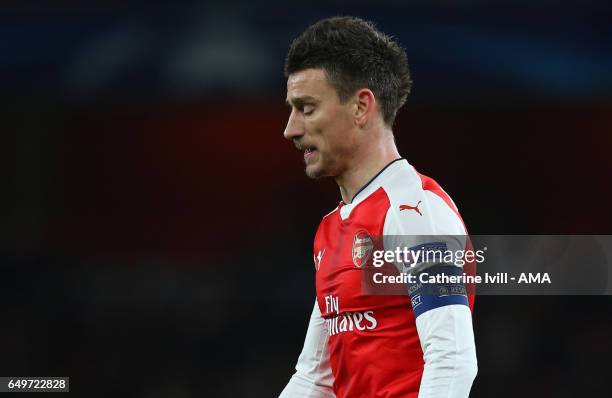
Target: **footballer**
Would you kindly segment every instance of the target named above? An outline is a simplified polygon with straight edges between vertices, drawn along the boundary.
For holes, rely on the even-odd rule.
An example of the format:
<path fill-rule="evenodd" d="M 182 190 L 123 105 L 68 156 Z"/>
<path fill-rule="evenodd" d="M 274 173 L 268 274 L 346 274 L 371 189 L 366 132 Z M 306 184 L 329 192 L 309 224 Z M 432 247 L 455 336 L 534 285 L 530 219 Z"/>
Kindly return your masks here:
<path fill-rule="evenodd" d="M 302 350 L 293 375 L 280 395 L 281 398 L 308 397 L 368 398 L 381 397 L 459 398 L 468 396 L 477 372 L 477 363 L 472 322 L 473 295 L 467 293 L 463 286 L 434 286 L 440 290 L 451 294 L 419 294 L 420 286 L 406 286 L 407 295 L 366 294 L 362 289 L 364 266 L 372 250 L 375 237 L 404 237 L 410 244 L 449 248 L 466 244 L 460 239 L 440 242 L 437 236 L 468 236 L 456 206 L 444 190 L 432 179 L 420 174 L 399 154 L 395 144 L 392 128 L 397 111 L 405 102 L 412 86 L 405 51 L 390 37 L 376 29 L 372 23 L 353 17 L 336 17 L 320 21 L 309 27 L 292 42 L 286 58 L 287 102 L 292 109 L 283 135 L 303 152 L 306 175 L 311 178 L 331 177 L 337 182 L 342 200 L 337 208 L 323 218 L 316 233 L 313 250 L 316 273 L 316 298 Z M 428 264 L 427 273 L 461 274 L 462 268 L 443 263 Z"/>

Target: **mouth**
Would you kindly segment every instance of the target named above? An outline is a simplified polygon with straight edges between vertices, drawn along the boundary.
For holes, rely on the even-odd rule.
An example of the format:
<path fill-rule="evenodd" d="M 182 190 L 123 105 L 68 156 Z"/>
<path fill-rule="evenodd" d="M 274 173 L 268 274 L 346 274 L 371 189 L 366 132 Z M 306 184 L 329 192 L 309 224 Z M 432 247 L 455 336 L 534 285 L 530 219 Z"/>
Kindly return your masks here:
<path fill-rule="evenodd" d="M 298 150 L 300 150 L 304 152 L 304 160 L 307 164 L 313 160 L 313 159 L 318 153 L 319 152 L 317 147 L 312 145 L 305 145 L 297 141 L 294 141 L 294 144 Z"/>
<path fill-rule="evenodd" d="M 311 162 L 318 152 L 317 148 L 313 146 L 308 146 L 302 148 L 304 151 L 304 159 L 306 163 L 307 163 Z"/>

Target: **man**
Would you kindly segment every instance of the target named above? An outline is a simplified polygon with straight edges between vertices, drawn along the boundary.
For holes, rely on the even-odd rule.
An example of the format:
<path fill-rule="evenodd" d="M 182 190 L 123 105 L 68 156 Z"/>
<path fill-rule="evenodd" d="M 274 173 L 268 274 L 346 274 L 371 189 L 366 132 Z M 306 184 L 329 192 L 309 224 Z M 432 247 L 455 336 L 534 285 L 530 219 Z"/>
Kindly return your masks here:
<path fill-rule="evenodd" d="M 455 205 L 435 181 L 419 174 L 399 154 L 395 145 L 392 127 L 397 111 L 405 102 L 411 86 L 406 54 L 397 44 L 370 23 L 354 17 L 337 17 L 320 21 L 311 26 L 292 43 L 286 59 L 287 99 L 291 111 L 284 135 L 303 151 L 307 175 L 312 178 L 333 177 L 339 186 L 342 201 L 336 209 L 323 218 L 315 237 L 314 252 L 317 297 L 295 373 L 281 394 L 281 398 L 308 397 L 370 398 L 377 397 L 467 397 L 477 370 L 471 315 L 472 300 L 465 294 L 423 296 L 414 294 L 415 286 L 410 287 L 411 296 L 370 294 L 362 290 L 365 266 L 377 237 L 401 239 L 405 245 L 430 245 L 427 236 L 466 236 L 466 231 Z M 441 240 L 435 237 L 435 245 L 447 247 L 465 244 L 465 240 Z M 427 269 L 430 275 L 450 270 L 447 264 L 435 264 Z M 445 289 L 458 286 L 435 286 Z"/>

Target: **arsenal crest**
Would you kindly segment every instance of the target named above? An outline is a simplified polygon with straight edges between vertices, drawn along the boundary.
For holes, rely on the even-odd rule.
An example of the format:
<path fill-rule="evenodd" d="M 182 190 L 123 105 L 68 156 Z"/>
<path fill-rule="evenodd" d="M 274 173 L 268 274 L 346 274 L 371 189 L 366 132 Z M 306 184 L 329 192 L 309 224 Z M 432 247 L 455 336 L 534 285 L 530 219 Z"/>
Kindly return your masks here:
<path fill-rule="evenodd" d="M 374 244 L 372 239 L 368 232 L 364 230 L 359 230 L 354 236 L 352 250 L 352 256 L 354 264 L 359 268 L 366 264 L 370 257 L 372 253 Z"/>

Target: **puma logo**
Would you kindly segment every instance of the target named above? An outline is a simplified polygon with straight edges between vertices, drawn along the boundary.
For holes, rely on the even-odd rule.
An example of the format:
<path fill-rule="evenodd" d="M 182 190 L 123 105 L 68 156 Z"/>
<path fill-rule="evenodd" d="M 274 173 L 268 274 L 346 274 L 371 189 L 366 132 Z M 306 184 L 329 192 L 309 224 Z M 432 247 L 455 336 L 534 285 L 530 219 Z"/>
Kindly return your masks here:
<path fill-rule="evenodd" d="M 416 205 L 417 206 L 404 205 L 400 205 L 399 207 L 400 211 L 405 210 L 415 210 L 421 217 L 422 215 L 422 214 L 418 208 L 421 202 L 420 200 Z"/>

